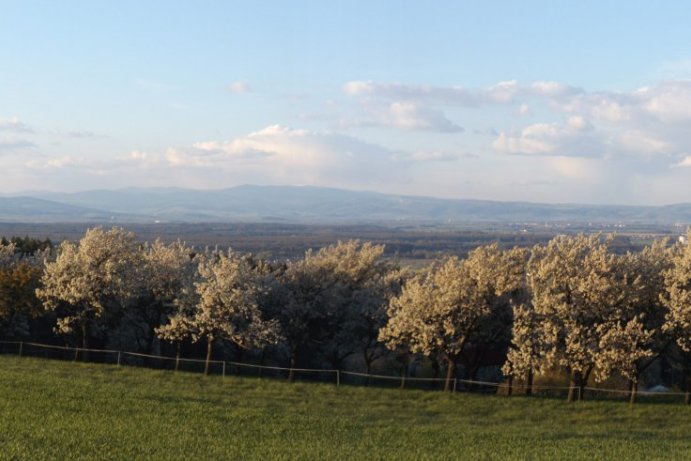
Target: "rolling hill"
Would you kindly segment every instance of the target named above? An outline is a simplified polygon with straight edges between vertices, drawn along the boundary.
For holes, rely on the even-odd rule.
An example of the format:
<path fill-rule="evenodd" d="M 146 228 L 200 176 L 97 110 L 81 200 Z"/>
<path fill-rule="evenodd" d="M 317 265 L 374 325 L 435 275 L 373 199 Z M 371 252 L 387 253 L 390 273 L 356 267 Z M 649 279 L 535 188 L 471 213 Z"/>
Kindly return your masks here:
<path fill-rule="evenodd" d="M 372 192 L 301 186 L 255 186 L 247 185 L 217 190 L 198 190 L 175 188 L 135 188 L 112 190 L 95 190 L 72 193 L 33 192 L 18 196 L 0 198 L 0 222 L 282 222 L 305 223 L 418 223 L 518 222 L 642 223 L 653 224 L 691 223 L 691 203 L 663 206 L 642 206 L 554 204 L 445 199 L 385 194 Z"/>

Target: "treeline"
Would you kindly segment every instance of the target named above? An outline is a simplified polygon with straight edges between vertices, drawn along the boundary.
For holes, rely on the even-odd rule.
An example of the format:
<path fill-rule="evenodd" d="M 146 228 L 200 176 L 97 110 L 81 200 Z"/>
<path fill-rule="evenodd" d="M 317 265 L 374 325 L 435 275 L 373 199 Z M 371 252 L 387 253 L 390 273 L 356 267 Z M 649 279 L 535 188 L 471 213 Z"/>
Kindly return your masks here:
<path fill-rule="evenodd" d="M 476 247 L 496 242 L 504 248 L 516 246 L 527 247 L 546 243 L 559 233 L 578 234 L 577 225 L 555 227 L 507 225 L 496 226 L 488 223 L 474 229 L 458 229 L 438 227 L 389 227 L 370 225 L 306 225 L 283 223 L 163 223 L 137 224 L 127 224 L 128 230 L 133 231 L 141 241 L 154 241 L 157 237 L 166 242 L 181 240 L 200 249 L 206 246 L 225 248 L 231 246 L 236 251 L 258 255 L 266 259 L 300 259 L 309 248 L 316 250 L 340 241 L 355 239 L 385 246 L 385 256 L 402 260 L 418 266 L 446 254 L 464 257 Z M 42 224 L 38 223 L 0 223 L 0 235 L 28 235 L 32 237 L 59 236 L 60 240 L 78 241 L 93 224 L 83 223 Z M 610 243 L 610 249 L 614 252 L 639 251 L 651 238 L 678 235 L 678 229 L 662 226 L 632 230 L 629 226 Z M 599 227 L 584 226 L 583 233 L 594 233 Z"/>
<path fill-rule="evenodd" d="M 53 244 L 51 240 L 47 238 L 43 240 L 32 238 L 28 236 L 20 237 L 15 236 L 10 238 L 9 240 L 4 236 L 0 238 L 0 246 L 7 247 L 11 245 L 14 253 L 18 253 L 22 255 L 33 255 L 40 251 L 53 249 Z"/>
<path fill-rule="evenodd" d="M 55 341 L 57 337 L 86 348 L 96 343 L 110 348 L 170 354 L 204 345 L 208 368 L 213 354 L 251 354 L 262 362 L 284 363 L 292 369 L 306 366 L 338 369 L 359 364 L 368 374 L 377 363 L 397 364 L 405 371 L 411 361 L 424 356 L 436 372 L 446 369 L 446 389 L 456 376 L 459 364 L 471 380 L 490 355 L 500 355 L 509 392 L 518 380 L 531 393 L 534 377 L 561 371 L 571 377 L 569 400 L 581 398 L 588 381 L 601 382 L 615 376 L 629 382 L 632 403 L 644 373 L 661 359 L 677 368 L 678 386 L 691 392 L 691 246 L 657 241 L 637 253 L 612 252 L 613 236 L 558 236 L 544 245 L 503 250 L 496 244 L 477 247 L 465 258 L 449 257 L 440 259 L 427 269 L 413 273 L 384 257 L 384 246 L 354 241 L 332 245 L 294 260 L 269 261 L 246 254 L 195 249 L 180 242 L 140 244 L 132 233 L 120 228 L 88 230 L 79 243 L 64 242 L 58 247 L 0 242 L 0 324 L 5 338 Z"/>

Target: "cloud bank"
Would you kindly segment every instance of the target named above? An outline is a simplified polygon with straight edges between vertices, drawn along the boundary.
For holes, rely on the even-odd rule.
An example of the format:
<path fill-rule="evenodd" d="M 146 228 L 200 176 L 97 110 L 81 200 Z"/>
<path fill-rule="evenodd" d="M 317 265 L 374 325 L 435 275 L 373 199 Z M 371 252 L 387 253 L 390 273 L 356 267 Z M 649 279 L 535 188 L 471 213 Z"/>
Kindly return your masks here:
<path fill-rule="evenodd" d="M 361 81 L 350 81 L 341 87 L 341 99 L 327 100 L 315 117 L 299 119 L 309 128 L 290 128 L 284 122 L 230 137 L 208 136 L 173 144 L 134 145 L 129 149 L 112 149 L 117 139 L 95 135 L 89 130 L 33 130 L 32 125 L 16 117 L 0 118 L 0 152 L 7 175 L 6 190 L 17 186 L 65 188 L 65 184 L 80 184 L 79 188 L 141 186 L 223 187 L 246 183 L 267 184 L 304 184 L 452 197 L 530 200 L 635 203 L 663 203 L 683 201 L 691 194 L 691 110 L 691 80 L 670 80 L 629 91 L 595 91 L 559 82 L 539 81 L 524 84 L 508 80 L 482 88 Z M 234 82 L 228 90 L 243 93 L 251 90 L 244 82 Z"/>

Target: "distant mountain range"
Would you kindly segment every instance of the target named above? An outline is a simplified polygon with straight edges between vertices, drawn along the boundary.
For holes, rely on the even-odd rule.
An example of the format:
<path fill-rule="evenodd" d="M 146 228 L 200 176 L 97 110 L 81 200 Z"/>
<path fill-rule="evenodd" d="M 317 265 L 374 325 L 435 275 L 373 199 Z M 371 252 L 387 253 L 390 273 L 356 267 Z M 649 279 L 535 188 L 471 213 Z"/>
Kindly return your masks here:
<path fill-rule="evenodd" d="M 461 200 L 395 195 L 328 188 L 295 186 L 252 186 L 248 185 L 218 190 L 196 190 L 176 188 L 133 188 L 113 190 L 95 190 L 73 193 L 32 192 L 19 195 L 0 197 L 0 222 L 92 222 L 96 223 L 119 222 L 261 222 L 306 223 L 453 224 L 491 222 L 505 223 L 538 222 L 681 224 L 691 223 L 691 203 L 663 206 L 639 206 L 552 204 L 474 200 Z"/>

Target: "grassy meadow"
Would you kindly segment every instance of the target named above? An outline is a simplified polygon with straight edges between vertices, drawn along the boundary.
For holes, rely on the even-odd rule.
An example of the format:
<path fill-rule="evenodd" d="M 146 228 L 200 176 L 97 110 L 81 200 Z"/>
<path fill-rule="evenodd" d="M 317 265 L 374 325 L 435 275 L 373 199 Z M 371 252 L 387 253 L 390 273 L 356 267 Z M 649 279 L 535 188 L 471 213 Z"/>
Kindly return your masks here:
<path fill-rule="evenodd" d="M 611 459 L 691 459 L 691 408 L 678 403 L 643 403 L 631 408 L 627 403 L 604 401 L 568 404 L 560 399 L 455 394 L 427 391 L 382 389 L 262 380 L 255 378 L 207 377 L 197 374 L 0 356 L 0 459 L 46 460 L 51 459 L 362 459 L 559 459 L 582 460 Z"/>

